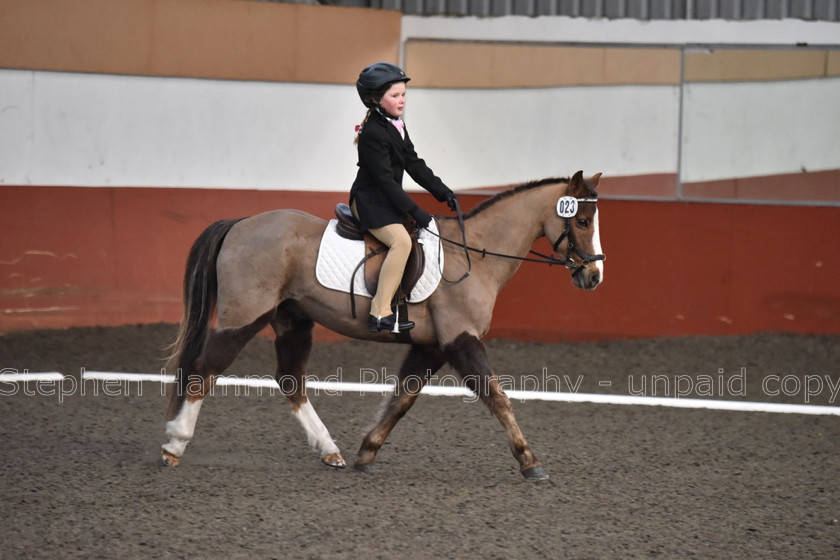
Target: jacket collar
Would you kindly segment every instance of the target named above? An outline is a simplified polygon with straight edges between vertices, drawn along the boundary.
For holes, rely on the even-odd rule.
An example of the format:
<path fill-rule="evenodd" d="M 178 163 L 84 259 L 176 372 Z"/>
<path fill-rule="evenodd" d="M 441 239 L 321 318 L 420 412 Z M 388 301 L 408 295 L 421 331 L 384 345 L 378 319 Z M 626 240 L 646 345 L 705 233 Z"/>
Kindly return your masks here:
<path fill-rule="evenodd" d="M 388 134 L 402 142 L 407 138 L 407 128 L 404 124 L 404 132 L 406 136 L 404 138 L 397 129 L 390 121 L 394 120 L 384 114 L 381 110 L 377 108 L 373 112 L 379 122 L 388 129 Z"/>

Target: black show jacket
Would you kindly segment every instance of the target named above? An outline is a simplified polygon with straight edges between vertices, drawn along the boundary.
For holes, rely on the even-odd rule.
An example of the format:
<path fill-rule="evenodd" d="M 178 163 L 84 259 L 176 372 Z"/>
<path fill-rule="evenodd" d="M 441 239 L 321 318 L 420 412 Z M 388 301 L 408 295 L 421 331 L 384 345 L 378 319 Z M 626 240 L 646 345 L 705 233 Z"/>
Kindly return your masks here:
<path fill-rule="evenodd" d="M 350 203 L 354 202 L 363 228 L 372 229 L 395 223 L 404 223 L 406 216 L 417 205 L 402 188 L 403 173 L 407 172 L 415 182 L 435 196 L 436 200 L 443 201 L 450 190 L 417 155 L 406 128 L 404 140 L 394 125 L 382 114 L 373 109 L 360 134 L 358 144 L 358 172 L 350 192 Z"/>

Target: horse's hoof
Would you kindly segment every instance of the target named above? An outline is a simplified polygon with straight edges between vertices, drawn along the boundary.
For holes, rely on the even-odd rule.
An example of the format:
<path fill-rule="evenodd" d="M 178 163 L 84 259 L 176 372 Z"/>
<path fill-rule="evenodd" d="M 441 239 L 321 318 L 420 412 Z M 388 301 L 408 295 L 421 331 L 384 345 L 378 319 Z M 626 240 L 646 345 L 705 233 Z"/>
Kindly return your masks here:
<path fill-rule="evenodd" d="M 164 466 L 169 467 L 174 467 L 178 466 L 180 462 L 180 458 L 170 453 L 163 449 L 161 449 L 161 459 Z"/>
<path fill-rule="evenodd" d="M 545 471 L 541 466 L 536 466 L 521 471 L 524 478 L 530 481 L 539 481 L 548 480 L 549 477 Z"/>
<path fill-rule="evenodd" d="M 344 469 L 346 466 L 346 464 L 340 453 L 329 453 L 321 457 L 321 461 L 324 465 L 335 468 L 340 469 Z"/>
<path fill-rule="evenodd" d="M 355 463 L 354 466 L 354 470 L 366 474 L 373 474 L 377 471 L 373 464 Z"/>

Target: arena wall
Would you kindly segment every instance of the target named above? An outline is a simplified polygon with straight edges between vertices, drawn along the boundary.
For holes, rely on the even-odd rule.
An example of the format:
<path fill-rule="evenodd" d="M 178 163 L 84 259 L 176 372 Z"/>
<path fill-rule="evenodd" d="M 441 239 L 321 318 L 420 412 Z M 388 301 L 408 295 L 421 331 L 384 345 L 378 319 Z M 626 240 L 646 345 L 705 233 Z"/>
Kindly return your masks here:
<path fill-rule="evenodd" d="M 836 280 L 840 272 L 840 240 L 832 233 L 840 221 L 840 208 L 607 200 L 600 202 L 602 238 L 607 257 L 604 284 L 592 293 L 575 289 L 564 268 L 525 263 L 504 291 L 496 307 L 492 335 L 533 340 L 569 340 L 697 334 L 744 333 L 760 331 L 839 332 L 840 302 Z M 111 325 L 180 320 L 180 290 L 185 258 L 193 239 L 213 220 L 251 215 L 275 207 L 296 207 L 328 219 L 334 203 L 345 199 L 344 193 L 212 189 L 18 187 L 0 189 L 3 211 L 4 269 L 0 319 L 4 330 L 81 325 Z M 460 197 L 468 208 L 485 197 L 465 194 Z M 437 203 L 428 195 L 417 195 L 420 202 L 431 209 Z M 538 248 L 550 250 L 543 241 Z"/>
<path fill-rule="evenodd" d="M 335 202 L 344 200 L 355 173 L 354 126 L 364 116 L 352 85 L 360 67 L 376 59 L 403 63 L 412 78 L 407 121 L 420 152 L 469 207 L 504 186 L 550 176 L 602 172 L 602 237 L 607 257 L 605 283 L 591 294 L 573 289 L 565 270 L 525 264 L 498 301 L 491 335 L 539 340 L 555 340 L 776 331 L 840 332 L 836 225 L 840 216 L 840 154 L 838 150 L 840 69 L 837 45 L 818 38 L 836 36 L 837 26 L 790 22 L 768 42 L 768 27 L 688 24 L 681 33 L 635 29 L 636 24 L 562 18 L 507 18 L 502 28 L 497 20 L 403 17 L 398 12 L 225 0 L 126 1 L 84 0 L 0 1 L 0 330 L 179 320 L 182 266 L 191 241 L 211 222 L 281 207 L 300 208 L 327 219 Z M 715 48 L 686 47 L 702 28 Z M 414 194 L 429 210 L 444 212 L 427 194 Z M 811 47 L 793 47 L 804 36 Z"/>

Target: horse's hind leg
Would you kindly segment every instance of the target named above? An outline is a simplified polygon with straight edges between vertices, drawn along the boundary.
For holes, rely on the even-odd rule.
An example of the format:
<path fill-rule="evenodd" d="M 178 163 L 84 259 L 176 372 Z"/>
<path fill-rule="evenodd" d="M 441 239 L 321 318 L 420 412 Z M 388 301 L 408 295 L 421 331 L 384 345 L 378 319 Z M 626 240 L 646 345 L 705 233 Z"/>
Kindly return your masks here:
<path fill-rule="evenodd" d="M 525 438 L 518 425 L 509 399 L 502 390 L 497 378 L 493 372 L 483 344 L 476 336 L 463 333 L 446 347 L 446 355 L 450 363 L 464 379 L 468 387 L 478 395 L 503 426 L 506 432 L 510 448 L 520 467 L 520 471 L 524 477 L 530 480 L 543 480 L 548 478 Z"/>
<path fill-rule="evenodd" d="M 323 464 L 336 468 L 345 468 L 345 462 L 338 448 L 307 397 L 305 388 L 306 366 L 311 351 L 313 322 L 291 304 L 280 306 L 278 314 L 272 325 L 276 333 L 275 346 L 277 361 L 276 381 L 292 407 L 292 413 L 304 428 L 309 445 L 319 452 Z"/>
<path fill-rule="evenodd" d="M 250 324 L 243 327 L 216 329 L 210 331 L 202 353 L 193 365 L 191 371 L 183 371 L 179 374 L 183 379 L 183 383 L 175 387 L 171 396 L 166 433 L 169 441 L 161 446 L 161 458 L 166 466 L 177 466 L 186 447 L 193 437 L 198 416 L 204 397 L 208 395 L 214 386 L 216 377 L 227 369 L 248 341 L 268 323 L 268 313 Z"/>
<path fill-rule="evenodd" d="M 379 450 L 397 423 L 411 408 L 431 375 L 438 371 L 446 361 L 442 353 L 436 349 L 413 345 L 410 350 L 399 372 L 399 383 L 393 395 L 387 397 L 377 423 L 364 438 L 357 456 L 354 468 L 362 472 L 371 473 L 375 471 L 373 464 Z"/>

